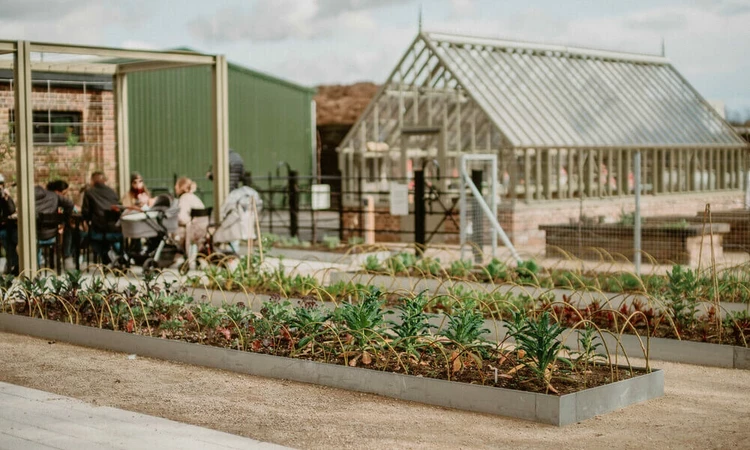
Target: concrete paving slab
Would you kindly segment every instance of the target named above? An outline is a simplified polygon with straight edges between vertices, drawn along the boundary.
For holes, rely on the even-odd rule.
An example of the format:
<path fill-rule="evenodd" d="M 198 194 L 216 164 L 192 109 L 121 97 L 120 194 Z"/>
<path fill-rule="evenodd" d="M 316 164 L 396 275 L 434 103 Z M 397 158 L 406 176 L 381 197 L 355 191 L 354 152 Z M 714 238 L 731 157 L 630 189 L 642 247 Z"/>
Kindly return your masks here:
<path fill-rule="evenodd" d="M 281 449 L 285 447 L 164 419 L 109 407 L 99 407 L 74 399 L 0 382 L 0 450 L 14 449 L 136 449 L 140 448 L 181 449 Z"/>

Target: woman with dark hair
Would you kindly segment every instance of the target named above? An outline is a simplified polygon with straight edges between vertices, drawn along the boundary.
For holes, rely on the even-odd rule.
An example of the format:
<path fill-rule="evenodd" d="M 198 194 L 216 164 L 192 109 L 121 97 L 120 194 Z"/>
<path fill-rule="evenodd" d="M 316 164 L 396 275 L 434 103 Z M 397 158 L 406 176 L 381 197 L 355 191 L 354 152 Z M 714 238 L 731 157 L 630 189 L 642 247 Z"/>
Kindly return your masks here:
<path fill-rule="evenodd" d="M 142 176 L 137 172 L 132 172 L 130 178 L 131 184 L 130 189 L 121 200 L 121 203 L 125 208 L 138 210 L 152 206 L 154 200 L 150 197 L 150 193 L 145 186 Z"/>

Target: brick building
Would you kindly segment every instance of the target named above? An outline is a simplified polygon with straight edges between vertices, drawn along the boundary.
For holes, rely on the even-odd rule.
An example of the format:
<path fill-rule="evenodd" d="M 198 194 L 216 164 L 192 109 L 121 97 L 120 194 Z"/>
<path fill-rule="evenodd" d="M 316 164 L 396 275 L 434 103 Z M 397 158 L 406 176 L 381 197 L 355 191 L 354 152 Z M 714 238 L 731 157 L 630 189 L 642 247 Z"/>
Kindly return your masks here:
<path fill-rule="evenodd" d="M 71 192 L 75 198 L 77 189 L 85 184 L 93 171 L 104 171 L 113 186 L 117 179 L 115 122 L 112 77 L 84 76 L 69 74 L 34 72 L 32 89 L 34 140 L 35 182 L 43 185 L 52 179 L 63 178 L 71 184 Z M 15 110 L 11 71 L 0 69 L 0 142 L 4 143 L 3 149 L 14 140 L 13 129 Z M 6 153 L 0 163 L 0 173 L 11 182 L 15 179 L 15 159 Z"/>

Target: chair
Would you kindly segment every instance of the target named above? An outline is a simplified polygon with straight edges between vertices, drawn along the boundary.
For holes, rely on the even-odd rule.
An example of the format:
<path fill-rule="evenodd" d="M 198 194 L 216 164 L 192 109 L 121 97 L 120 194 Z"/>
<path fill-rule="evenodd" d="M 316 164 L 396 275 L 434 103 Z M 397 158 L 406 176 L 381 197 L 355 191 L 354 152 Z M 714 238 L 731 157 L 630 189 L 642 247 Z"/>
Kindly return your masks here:
<path fill-rule="evenodd" d="M 123 247 L 123 237 L 117 225 L 120 218 L 120 212 L 116 210 L 105 210 L 106 227 L 104 230 L 95 228 L 92 223 L 89 223 L 89 243 L 94 253 L 94 263 L 109 263 L 113 261 L 102 261 L 102 255 L 106 255 L 109 250 L 113 250 L 119 255 Z M 113 258 L 107 257 L 111 260 Z"/>
<path fill-rule="evenodd" d="M 61 274 L 63 257 L 62 253 L 62 242 L 60 228 L 65 223 L 65 215 L 56 212 L 54 213 L 41 213 L 37 214 L 37 232 L 38 240 L 37 242 L 39 254 L 38 256 L 40 268 L 45 262 L 48 267 L 56 270 L 57 274 Z"/>

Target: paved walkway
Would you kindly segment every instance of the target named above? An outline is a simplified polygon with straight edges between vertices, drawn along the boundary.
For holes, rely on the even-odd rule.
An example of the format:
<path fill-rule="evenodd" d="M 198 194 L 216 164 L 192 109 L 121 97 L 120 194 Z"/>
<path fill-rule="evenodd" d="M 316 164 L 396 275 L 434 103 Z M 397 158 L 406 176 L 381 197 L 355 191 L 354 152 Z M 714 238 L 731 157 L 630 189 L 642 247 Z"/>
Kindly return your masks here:
<path fill-rule="evenodd" d="M 99 407 L 71 398 L 0 382 L 0 450 L 53 449 L 75 450 L 92 449 L 279 449 L 283 447 L 221 432 L 109 407 Z"/>

